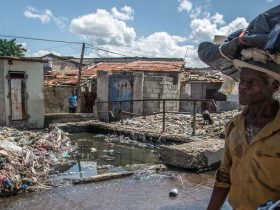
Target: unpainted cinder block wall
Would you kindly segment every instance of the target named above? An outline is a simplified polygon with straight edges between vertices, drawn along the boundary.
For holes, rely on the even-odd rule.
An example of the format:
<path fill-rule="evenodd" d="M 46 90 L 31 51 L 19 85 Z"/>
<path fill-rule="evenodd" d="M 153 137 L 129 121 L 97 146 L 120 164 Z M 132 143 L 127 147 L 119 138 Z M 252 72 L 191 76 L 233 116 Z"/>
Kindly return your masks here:
<path fill-rule="evenodd" d="M 173 84 L 174 80 L 173 78 L 164 76 L 145 76 L 144 79 L 143 98 L 146 99 L 179 99 L 180 97 L 180 90 L 178 85 L 177 84 Z M 163 102 L 161 101 L 145 101 L 143 105 L 143 114 L 149 114 L 155 112 L 159 112 L 163 110 Z M 179 101 L 166 101 L 165 106 L 165 111 L 179 111 Z"/>

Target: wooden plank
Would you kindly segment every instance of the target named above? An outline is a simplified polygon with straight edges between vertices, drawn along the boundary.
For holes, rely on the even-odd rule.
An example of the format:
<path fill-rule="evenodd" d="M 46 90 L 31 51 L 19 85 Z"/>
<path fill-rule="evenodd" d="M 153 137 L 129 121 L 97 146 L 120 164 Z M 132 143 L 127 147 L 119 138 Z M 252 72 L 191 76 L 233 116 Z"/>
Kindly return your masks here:
<path fill-rule="evenodd" d="M 133 172 L 122 172 L 120 173 L 110 173 L 98 175 L 85 178 L 76 179 L 72 180 L 72 183 L 75 184 L 83 184 L 102 181 L 113 179 L 120 178 L 132 175 L 135 173 Z"/>

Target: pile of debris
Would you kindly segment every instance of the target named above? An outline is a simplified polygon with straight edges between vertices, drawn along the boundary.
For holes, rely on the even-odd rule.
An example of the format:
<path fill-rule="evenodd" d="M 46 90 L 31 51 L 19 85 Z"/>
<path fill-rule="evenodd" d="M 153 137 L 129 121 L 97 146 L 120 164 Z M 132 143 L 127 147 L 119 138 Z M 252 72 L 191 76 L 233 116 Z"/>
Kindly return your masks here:
<path fill-rule="evenodd" d="M 207 138 L 223 138 L 223 133 L 225 124 L 234 116 L 240 112 L 236 110 L 220 113 L 210 113 L 213 120 L 213 124 L 205 124 L 203 118 L 201 114 L 196 114 L 196 136 L 199 137 L 207 136 Z M 165 115 L 165 133 L 172 134 L 181 134 L 191 136 L 193 132 L 193 114 L 171 114 L 169 113 Z M 162 114 L 156 114 L 158 115 L 153 115 L 137 117 L 123 120 L 123 124 L 131 128 L 136 129 L 143 129 L 158 133 L 162 133 Z M 116 124 L 121 124 L 121 122 L 116 122 Z"/>
<path fill-rule="evenodd" d="M 0 197 L 3 196 L 18 194 L 18 193 L 34 191 L 51 188 L 50 182 L 48 184 L 47 178 L 53 166 L 64 162 L 66 157 L 68 157 L 68 153 L 72 152 L 75 148 L 71 144 L 70 139 L 59 129 L 55 127 L 49 133 L 26 131 L 20 131 L 14 128 L 0 127 Z"/>

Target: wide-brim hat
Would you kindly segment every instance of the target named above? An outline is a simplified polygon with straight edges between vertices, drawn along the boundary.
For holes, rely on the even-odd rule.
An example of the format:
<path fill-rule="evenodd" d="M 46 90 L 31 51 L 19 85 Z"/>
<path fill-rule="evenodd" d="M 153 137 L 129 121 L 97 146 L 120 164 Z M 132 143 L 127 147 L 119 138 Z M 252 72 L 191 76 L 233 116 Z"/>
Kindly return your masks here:
<path fill-rule="evenodd" d="M 243 67 L 244 68 L 247 68 L 261 72 L 265 73 L 274 78 L 280 82 L 280 64 L 273 61 L 274 60 L 268 59 L 265 62 L 264 60 L 266 59 L 259 59 L 262 61 L 255 61 L 258 59 L 252 59 L 246 60 L 246 57 L 245 60 L 237 59 L 233 59 L 233 63 L 236 68 L 241 71 Z M 259 58 L 261 57 L 255 56 Z M 252 57 L 254 57 L 253 55 Z M 263 55 L 263 52 L 262 53 Z"/>
<path fill-rule="evenodd" d="M 238 59 L 234 59 L 233 62 L 234 66 L 239 70 L 240 70 L 243 68 L 247 68 L 262 72 L 267 74 L 274 78 L 280 82 L 280 65 L 278 64 L 272 63 L 272 62 L 264 64 L 254 61 L 243 61 Z"/>

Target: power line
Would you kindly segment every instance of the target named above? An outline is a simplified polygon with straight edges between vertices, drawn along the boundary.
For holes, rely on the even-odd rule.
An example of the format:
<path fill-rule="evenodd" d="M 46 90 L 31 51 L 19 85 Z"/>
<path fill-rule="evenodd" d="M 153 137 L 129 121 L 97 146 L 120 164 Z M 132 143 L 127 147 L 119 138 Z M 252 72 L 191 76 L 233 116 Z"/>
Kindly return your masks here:
<path fill-rule="evenodd" d="M 126 57 L 130 57 L 124 54 L 119 53 L 107 50 L 102 48 L 96 47 L 90 44 L 87 43 L 85 43 L 91 47 L 86 47 L 89 48 L 94 49 L 106 52 L 113 54 L 120 55 Z"/>
<path fill-rule="evenodd" d="M 41 41 L 56 42 L 64 43 L 73 44 L 83 44 L 80 42 L 66 41 L 58 40 L 46 39 L 40 38 L 28 37 L 18 36 L 14 36 L 2 34 L 0 34 L 1 37 L 12 38 L 17 39 L 21 39 L 34 40 Z"/>
<path fill-rule="evenodd" d="M 84 44 L 81 42 L 66 41 L 60 40 L 47 39 L 39 38 L 29 37 L 19 36 L 15 36 L 4 34 L 0 34 L 0 37 L 10 38 L 17 39 L 22 39 L 31 40 L 42 41 L 53 42 L 57 42 L 71 44 Z M 126 57 L 132 57 L 121 53 L 120 53 L 112 51 L 98 47 L 95 46 L 87 43 L 84 43 L 90 47 L 86 47 L 89 48 L 91 48 L 97 50 L 103 51 L 109 53 Z"/>

